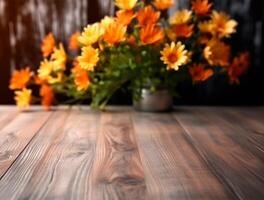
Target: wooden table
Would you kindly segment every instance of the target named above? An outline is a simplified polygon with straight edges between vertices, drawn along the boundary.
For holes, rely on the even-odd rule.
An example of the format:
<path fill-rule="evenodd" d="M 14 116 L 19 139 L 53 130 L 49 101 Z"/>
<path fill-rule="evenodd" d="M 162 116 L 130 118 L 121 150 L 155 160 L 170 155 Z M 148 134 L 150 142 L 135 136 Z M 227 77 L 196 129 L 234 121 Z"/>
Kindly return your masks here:
<path fill-rule="evenodd" d="M 178 199 L 217 200 L 231 199 L 264 200 L 264 107 L 244 108 L 209 107 L 177 107 L 173 113 L 162 114 L 139 113 L 128 107 L 112 107 L 106 112 L 91 111 L 88 107 L 76 108 L 61 107 L 45 113 L 40 107 L 34 107 L 28 112 L 19 112 L 15 107 L 0 107 L 0 200 L 7 200 L 69 199 L 76 200 L 89 199 L 93 200 L 110 199 L 169 199 L 174 200 Z"/>

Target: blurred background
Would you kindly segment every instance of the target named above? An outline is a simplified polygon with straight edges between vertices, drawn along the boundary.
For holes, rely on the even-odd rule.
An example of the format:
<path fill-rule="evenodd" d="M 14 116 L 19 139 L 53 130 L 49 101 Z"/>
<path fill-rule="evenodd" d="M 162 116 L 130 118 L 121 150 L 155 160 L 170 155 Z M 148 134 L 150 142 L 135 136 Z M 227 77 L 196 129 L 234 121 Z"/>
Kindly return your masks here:
<path fill-rule="evenodd" d="M 90 23 L 100 20 L 104 15 L 113 15 L 115 7 L 113 0 L 0 0 L 0 104 L 13 104 L 13 93 L 8 89 L 9 79 L 11 74 L 14 69 L 29 66 L 33 69 L 37 69 L 41 59 L 40 44 L 43 37 L 49 32 L 53 32 L 57 39 L 66 43 L 72 33 L 76 31 L 81 31 L 83 27 Z M 206 83 L 194 86 L 189 82 L 185 82 L 180 85 L 178 90 L 180 94 L 181 98 L 175 100 L 175 104 L 195 105 L 263 105 L 264 99 L 264 68 L 263 64 L 264 56 L 264 32 L 263 28 L 264 14 L 264 1 L 260 0 L 213 0 L 216 10 L 223 10 L 228 12 L 239 22 L 238 31 L 233 37 L 232 42 L 235 51 L 250 51 L 251 55 L 251 67 L 248 73 L 241 78 L 241 84 L 237 86 L 232 86 L 222 77 L 215 77 Z M 130 104 L 130 98 L 125 91 L 120 91 L 110 102 L 117 104 Z M 180 8 L 187 8 L 190 2 L 187 0 L 175 0 L 175 6 L 168 12 L 171 13 Z"/>

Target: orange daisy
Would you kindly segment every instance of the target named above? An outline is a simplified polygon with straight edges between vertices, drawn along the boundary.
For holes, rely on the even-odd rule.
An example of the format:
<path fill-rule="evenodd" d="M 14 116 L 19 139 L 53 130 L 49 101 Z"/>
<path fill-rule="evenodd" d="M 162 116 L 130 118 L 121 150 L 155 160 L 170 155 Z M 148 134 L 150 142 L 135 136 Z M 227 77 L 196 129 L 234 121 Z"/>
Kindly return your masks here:
<path fill-rule="evenodd" d="M 156 12 L 153 8 L 152 6 L 147 6 L 145 7 L 138 12 L 137 18 L 140 25 L 141 26 L 145 26 L 149 24 L 157 24 L 155 23 L 159 20 L 160 14 L 160 12 Z"/>
<path fill-rule="evenodd" d="M 230 46 L 218 40 L 214 39 L 208 42 L 207 45 L 204 50 L 204 56 L 207 60 L 210 65 L 218 65 L 222 67 L 226 67 L 229 63 L 230 50 Z"/>
<path fill-rule="evenodd" d="M 209 3 L 208 0 L 193 0 L 192 3 L 192 10 L 193 10 L 195 14 L 202 16 L 206 15 L 210 12 L 212 5 L 212 3 Z"/>
<path fill-rule="evenodd" d="M 156 7 L 157 8 L 160 10 L 166 10 L 172 7 L 174 3 L 174 0 L 154 0 L 154 4 Z"/>
<path fill-rule="evenodd" d="M 42 53 L 44 57 L 48 57 L 53 51 L 54 48 L 56 44 L 55 39 L 53 33 L 48 33 L 50 34 L 46 35 L 42 42 L 41 49 Z"/>
<path fill-rule="evenodd" d="M 192 15 L 192 12 L 186 9 L 182 10 L 180 10 L 175 12 L 169 19 L 169 23 L 173 25 L 177 25 L 184 24 L 188 23 L 191 19 Z"/>
<path fill-rule="evenodd" d="M 164 38 L 164 33 L 162 29 L 154 24 L 150 24 L 148 25 L 147 25 L 140 30 L 140 37 L 142 44 L 146 45 L 151 44 L 155 44 L 161 42 Z"/>
<path fill-rule="evenodd" d="M 175 38 L 188 38 L 192 36 L 193 32 L 193 25 L 183 24 L 179 24 L 181 25 L 176 25 L 172 27 L 172 30 L 175 35 Z"/>
<path fill-rule="evenodd" d="M 133 10 L 125 11 L 127 10 L 119 10 L 116 15 L 117 15 L 117 22 L 125 26 L 128 26 L 131 22 L 136 16 Z"/>
<path fill-rule="evenodd" d="M 83 91 L 87 90 L 90 84 L 90 82 L 87 71 L 80 67 L 80 66 L 77 62 L 72 70 L 72 72 L 74 76 L 74 82 L 76 86 L 78 91 Z"/>
<path fill-rule="evenodd" d="M 200 64 L 193 64 L 193 65 L 189 70 L 189 72 L 191 76 L 194 81 L 204 81 L 211 77 L 213 74 L 214 73 L 212 69 L 205 69 L 204 65 Z"/>
<path fill-rule="evenodd" d="M 105 30 L 103 37 L 104 40 L 111 45 L 114 45 L 121 42 L 126 39 L 125 38 L 126 30 L 127 30 L 126 26 L 115 21 L 116 22 L 111 23 Z"/>
<path fill-rule="evenodd" d="M 80 32 L 75 32 L 75 33 L 71 35 L 69 42 L 69 47 L 71 50 L 75 50 L 79 49 L 79 44 L 78 39 L 80 35 Z"/>
<path fill-rule="evenodd" d="M 234 58 L 229 68 L 228 69 L 228 73 L 231 85 L 232 84 L 238 84 L 240 83 L 239 78 L 241 75 L 245 73 L 248 69 L 250 64 L 249 61 L 249 53 L 241 53 L 240 55 Z"/>
<path fill-rule="evenodd" d="M 9 88 L 13 90 L 20 89 L 21 89 L 25 88 L 30 80 L 31 76 L 32 76 L 32 72 L 31 72 L 29 67 L 26 67 L 26 68 L 19 70 L 15 70 L 15 72 L 14 72 L 10 81 L 10 83 Z"/>
<path fill-rule="evenodd" d="M 39 95 L 40 95 L 42 99 L 41 98 L 41 103 L 43 107 L 48 110 L 52 104 L 54 99 L 54 92 L 52 87 L 46 84 L 42 84 L 40 90 Z"/>

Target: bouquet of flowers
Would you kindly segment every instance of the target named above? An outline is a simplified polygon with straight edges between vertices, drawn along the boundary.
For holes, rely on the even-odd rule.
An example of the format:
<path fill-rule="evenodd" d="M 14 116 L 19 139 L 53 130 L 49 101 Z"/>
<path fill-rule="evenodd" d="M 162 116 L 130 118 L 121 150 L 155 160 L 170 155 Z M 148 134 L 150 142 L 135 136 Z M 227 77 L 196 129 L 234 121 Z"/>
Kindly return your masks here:
<path fill-rule="evenodd" d="M 62 43 L 57 44 L 51 32 L 44 38 L 41 48 L 44 58 L 41 62 L 38 71 L 33 74 L 28 67 L 15 71 L 10 82 L 10 89 L 15 90 L 15 100 L 20 108 L 26 107 L 31 103 L 39 101 L 48 109 L 53 104 L 59 104 L 58 96 L 63 95 L 68 97 L 68 103 L 80 103 L 87 99 L 91 99 L 91 106 L 95 108 L 104 108 L 115 92 L 126 86 L 131 92 L 135 101 L 140 100 L 142 89 L 146 88 L 153 92 L 160 88 L 165 88 L 173 95 L 177 95 L 177 86 L 179 82 L 191 78 L 194 84 L 205 81 L 216 74 L 226 74 L 232 84 L 239 84 L 239 77 L 246 72 L 249 66 L 249 53 L 241 53 L 234 57 L 231 53 L 231 47 L 228 43 L 230 36 L 236 32 L 237 22 L 229 17 L 226 13 L 213 10 L 212 5 L 208 0 L 192 0 L 190 9 L 178 10 L 168 18 L 167 11 L 174 4 L 173 0 L 158 0 L 150 1 L 128 0 L 115 0 L 118 10 L 114 16 L 106 16 L 99 22 L 87 25 L 82 33 L 76 32 L 71 36 L 67 55 Z M 39 95 L 33 95 L 31 86 L 36 84 L 39 88 Z"/>

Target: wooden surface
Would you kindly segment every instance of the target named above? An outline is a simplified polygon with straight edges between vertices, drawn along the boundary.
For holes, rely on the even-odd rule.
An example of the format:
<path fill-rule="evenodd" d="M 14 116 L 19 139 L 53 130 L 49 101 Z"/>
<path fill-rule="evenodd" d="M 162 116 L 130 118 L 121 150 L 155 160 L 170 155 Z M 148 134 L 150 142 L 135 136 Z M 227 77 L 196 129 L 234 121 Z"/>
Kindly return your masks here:
<path fill-rule="evenodd" d="M 60 200 L 64 199 L 79 200 L 145 199 L 196 200 L 222 200 L 227 199 L 250 200 L 264 200 L 264 107 L 229 108 L 225 107 L 177 107 L 173 113 L 139 113 L 128 107 L 112 107 L 106 112 L 91 111 L 88 107 L 76 108 L 60 107 L 48 112 L 43 111 L 40 107 L 34 107 L 26 112 L 19 112 L 15 107 L 0 107 L 0 200 L 37 200 L 41 199 Z"/>

